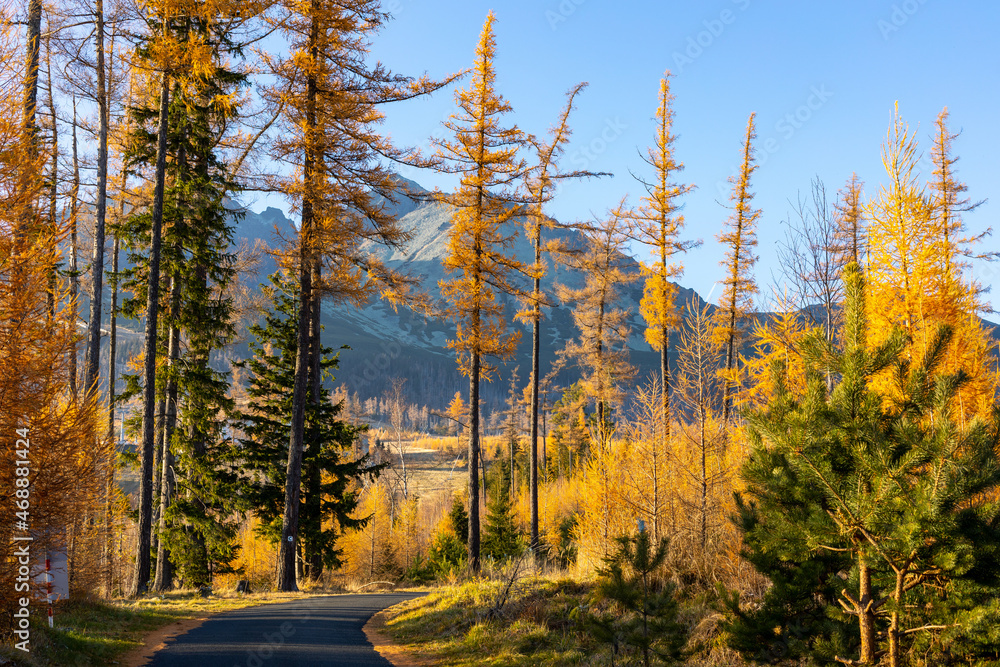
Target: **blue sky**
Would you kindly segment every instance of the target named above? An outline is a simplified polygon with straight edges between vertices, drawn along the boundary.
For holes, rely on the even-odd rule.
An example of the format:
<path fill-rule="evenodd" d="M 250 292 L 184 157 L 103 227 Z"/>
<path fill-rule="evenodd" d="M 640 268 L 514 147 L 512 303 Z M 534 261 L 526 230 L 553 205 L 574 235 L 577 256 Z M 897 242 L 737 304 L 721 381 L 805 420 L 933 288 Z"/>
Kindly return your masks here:
<path fill-rule="evenodd" d="M 1000 130 L 995 114 L 1000 54 L 993 41 L 1000 22 L 1000 3 L 933 0 L 841 0 L 837 2 L 714 0 L 699 2 L 608 2 L 604 0 L 528 0 L 501 3 L 390 0 L 384 5 L 396 17 L 375 40 L 371 55 L 402 74 L 441 76 L 471 65 L 481 26 L 490 7 L 496 11 L 497 88 L 514 106 L 513 120 L 525 131 L 541 135 L 556 118 L 570 86 L 588 80 L 572 120 L 575 136 L 565 155 L 569 166 L 612 172 L 616 177 L 563 187 L 549 212 L 561 220 L 585 219 L 614 205 L 626 193 L 636 200 L 642 190 L 628 172 L 646 173 L 639 155 L 652 140 L 659 78 L 672 69 L 677 157 L 687 165 L 682 177 L 698 187 L 685 198 L 686 237 L 704 239 L 704 245 L 686 256 L 683 283 L 715 301 L 722 250 L 714 239 L 727 215 L 728 177 L 738 167 L 741 141 L 749 112 L 757 112 L 759 169 L 754 178 L 755 203 L 761 210 L 758 282 L 769 291 L 776 262 L 775 246 L 799 192 L 806 196 L 812 176 L 824 181 L 831 198 L 856 170 L 871 196 L 885 179 L 879 154 L 896 100 L 928 155 L 934 118 L 947 105 L 953 131 L 963 131 L 956 145 L 959 175 L 969 186 L 970 197 L 990 200 L 966 219 L 972 231 L 997 225 Z M 391 109 L 384 128 L 399 144 L 423 146 L 455 106 L 450 90 Z M 426 187 L 453 187 L 451 178 L 431 173 L 406 173 Z M 980 265 L 973 270 L 984 285 L 1000 282 L 1000 267 Z M 1000 294 L 993 294 L 993 305 L 1000 310 Z"/>

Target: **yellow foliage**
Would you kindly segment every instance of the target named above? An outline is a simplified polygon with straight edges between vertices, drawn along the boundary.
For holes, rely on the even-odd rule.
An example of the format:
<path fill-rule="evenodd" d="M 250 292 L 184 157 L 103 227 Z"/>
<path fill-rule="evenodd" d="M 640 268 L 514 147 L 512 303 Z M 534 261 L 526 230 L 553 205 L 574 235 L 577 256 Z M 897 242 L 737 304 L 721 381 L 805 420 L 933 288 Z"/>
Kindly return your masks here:
<path fill-rule="evenodd" d="M 361 583 L 367 583 L 387 576 L 395 579 L 397 567 L 393 539 L 391 501 L 388 489 L 380 481 L 370 485 L 362 492 L 358 506 L 353 514 L 354 518 L 369 518 L 364 528 L 347 531 L 340 541 L 343 555 L 343 565 L 342 572 L 351 580 Z"/>
<path fill-rule="evenodd" d="M 450 165 L 449 170 L 461 174 L 459 189 L 453 195 L 439 195 L 439 199 L 455 207 L 444 267 L 453 277 L 441 282 L 441 291 L 448 304 L 446 315 L 457 324 L 455 338 L 448 341 L 448 346 L 458 354 L 460 368 L 465 375 L 481 374 L 487 380 L 493 375 L 493 365 L 481 362 L 480 356 L 505 358 L 514 352 L 520 331 L 507 331 L 502 305 L 497 299 L 497 292 L 524 295 L 511 281 L 512 274 L 527 270 L 522 263 L 506 254 L 516 235 L 508 226 L 518 210 L 510 204 L 515 200 L 509 183 L 524 170 L 523 162 L 516 155 L 525 138 L 517 127 L 501 128 L 501 118 L 512 111 L 510 104 L 495 91 L 495 42 L 492 28 L 495 18 L 492 10 L 486 19 L 476 51 L 476 61 L 470 88 L 456 90 L 455 99 L 460 110 L 443 124 L 455 138 L 437 140 L 439 157 Z"/>
<path fill-rule="evenodd" d="M 237 581 L 241 579 L 248 580 L 253 591 L 269 588 L 274 582 L 278 566 L 276 545 L 270 540 L 260 535 L 257 530 L 260 524 L 259 519 L 251 514 L 241 523 L 237 536 L 236 543 L 239 547 L 238 557 L 232 562 L 238 573 L 220 575 L 215 579 L 219 588 L 235 588 Z"/>
<path fill-rule="evenodd" d="M 721 263 L 726 273 L 722 282 L 724 289 L 716 316 L 717 320 L 713 335 L 715 342 L 722 347 L 725 355 L 725 365 L 720 374 L 724 383 L 723 416 L 728 419 L 731 407 L 731 397 L 740 385 L 738 367 L 735 362 L 742 331 L 740 320 L 752 308 L 754 295 L 758 290 L 752 271 L 757 259 L 754 250 L 757 244 L 756 226 L 762 212 L 752 208 L 753 194 L 750 189 L 750 180 L 757 167 L 752 142 L 755 137 L 755 113 L 750 113 L 743 148 L 742 164 L 739 175 L 730 178 L 733 189 L 730 199 L 733 211 L 717 238 L 726 248 L 726 257 Z"/>
<path fill-rule="evenodd" d="M 809 331 L 804 319 L 785 298 L 779 296 L 775 300 L 778 305 L 777 311 L 770 322 L 758 321 L 753 324 L 753 353 L 747 357 L 740 356 L 749 380 L 746 388 L 736 399 L 741 406 L 765 406 L 774 398 L 776 389 L 771 367 L 777 362 L 788 370 L 784 380 L 792 391 L 804 392 L 805 386 L 805 367 L 798 351 L 800 342 Z"/>
<path fill-rule="evenodd" d="M 587 493 L 581 498 L 579 523 L 576 531 L 579 541 L 578 565 L 586 571 L 591 571 L 615 550 L 615 538 L 635 531 L 640 514 L 634 509 L 634 488 L 625 484 L 630 458 L 628 445 L 619 440 L 607 440 L 602 446 L 592 445 L 590 458 L 581 473 L 582 483 L 587 489 Z"/>
<path fill-rule="evenodd" d="M 29 549 L 33 559 L 41 559 L 46 548 L 66 548 L 70 554 L 70 578 L 76 594 L 97 591 L 105 582 L 106 563 L 112 556 L 108 544 L 110 522 L 114 520 L 114 489 L 109 483 L 114 457 L 112 445 L 97 437 L 98 404 L 76 402 L 69 393 L 69 361 L 78 335 L 67 281 L 57 275 L 54 268 L 60 260 L 58 243 L 66 231 L 58 222 L 42 219 L 34 209 L 42 182 L 43 161 L 32 143 L 30 131 L 22 131 L 20 77 L 15 63 L 24 62 L 5 12 L 0 35 L 0 299 L 0 453 L 5 463 L 0 468 L 0 487 L 11 502 L 0 518 L 0 530 L 6 537 L 0 544 L 0 586 L 0 608 L 12 612 L 16 569 L 12 563 L 13 536 L 34 536 Z"/>
<path fill-rule="evenodd" d="M 579 332 L 579 338 L 568 342 L 561 354 L 573 359 L 583 372 L 581 383 L 585 394 L 596 402 L 600 420 L 606 416 L 605 407 L 620 405 L 623 399 L 625 383 L 635 375 L 635 369 L 628 362 L 627 340 L 630 334 L 627 311 L 620 302 L 621 290 L 639 277 L 629 271 L 631 263 L 626 253 L 627 236 L 626 232 L 627 216 L 625 199 L 586 233 L 586 246 L 581 254 L 568 263 L 585 274 L 584 284 L 576 290 L 557 284 L 557 292 L 563 302 L 572 305 L 573 318 Z"/>
<path fill-rule="evenodd" d="M 670 280 L 682 275 L 683 265 L 673 259 L 675 255 L 686 250 L 690 244 L 681 241 L 678 236 L 684 225 L 684 217 L 680 210 L 679 198 L 692 190 L 694 186 L 673 182 L 674 174 L 684 169 L 684 165 L 674 157 L 673 146 L 676 136 L 672 130 L 674 113 L 671 107 L 673 99 L 669 86 L 671 74 L 668 70 L 660 81 L 659 104 L 656 114 L 657 130 L 654 145 L 647 150 L 648 157 L 644 160 L 654 169 L 654 181 L 645 184 L 647 195 L 641 199 L 641 206 L 630 214 L 635 228 L 633 232 L 636 239 L 652 248 L 655 260 L 641 264 L 646 280 L 644 294 L 641 304 L 641 313 L 647 324 L 645 338 L 654 350 L 662 351 L 667 344 L 666 332 L 675 326 L 677 317 L 673 301 L 676 288 Z"/>
<path fill-rule="evenodd" d="M 938 118 L 935 149 L 931 152 L 936 169 L 930 191 L 919 181 L 917 140 L 897 110 L 883 147 L 883 162 L 889 181 L 867 205 L 866 211 L 870 221 L 870 247 L 867 271 L 868 309 L 871 342 L 874 346 L 885 340 L 896 326 L 906 332 L 916 362 L 924 355 L 938 325 L 949 324 L 956 332 L 947 352 L 943 373 L 964 369 L 973 380 L 961 390 L 958 403 L 964 416 L 983 415 L 994 403 L 999 384 L 996 363 L 989 353 L 990 342 L 978 316 L 982 309 L 978 287 L 962 273 L 969 268 L 963 259 L 978 238 L 961 238 L 963 202 L 957 199 L 966 187 L 954 179 L 950 150 L 952 137 L 946 129 L 946 113 Z M 873 381 L 886 396 L 894 396 L 895 382 L 885 374 Z"/>

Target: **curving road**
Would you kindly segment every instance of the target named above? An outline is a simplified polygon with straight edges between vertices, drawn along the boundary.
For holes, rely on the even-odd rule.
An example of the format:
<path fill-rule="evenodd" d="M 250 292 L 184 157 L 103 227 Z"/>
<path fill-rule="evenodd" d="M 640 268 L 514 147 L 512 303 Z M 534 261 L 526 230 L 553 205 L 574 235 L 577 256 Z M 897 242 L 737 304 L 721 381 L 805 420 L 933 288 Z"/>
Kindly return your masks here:
<path fill-rule="evenodd" d="M 154 667 L 392 667 L 390 663 L 378 654 L 365 637 L 362 628 L 371 616 L 382 609 L 421 595 L 417 593 L 377 594 L 324 596 L 282 603 L 267 604 L 223 613 L 211 617 L 201 625 L 167 642 L 166 647 L 156 653 L 148 665 Z"/>

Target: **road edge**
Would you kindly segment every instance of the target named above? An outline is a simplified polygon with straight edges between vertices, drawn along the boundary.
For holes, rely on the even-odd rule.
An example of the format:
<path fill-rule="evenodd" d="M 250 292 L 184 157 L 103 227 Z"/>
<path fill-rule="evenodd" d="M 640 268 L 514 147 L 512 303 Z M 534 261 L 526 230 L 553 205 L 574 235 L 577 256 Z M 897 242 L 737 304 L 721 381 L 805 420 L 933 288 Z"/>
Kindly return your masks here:
<path fill-rule="evenodd" d="M 436 663 L 427 658 L 416 656 L 406 651 L 402 646 L 398 644 L 385 632 L 384 627 L 388 619 L 388 612 L 394 607 L 390 607 L 374 614 L 363 627 L 363 632 L 376 651 L 380 655 L 395 667 L 433 667 Z"/>
<path fill-rule="evenodd" d="M 142 646 L 137 647 L 122 655 L 119 662 L 125 667 L 143 667 L 148 664 L 155 654 L 166 646 L 167 641 L 183 634 L 201 625 L 214 614 L 210 614 L 202 617 L 176 621 L 144 635 Z"/>

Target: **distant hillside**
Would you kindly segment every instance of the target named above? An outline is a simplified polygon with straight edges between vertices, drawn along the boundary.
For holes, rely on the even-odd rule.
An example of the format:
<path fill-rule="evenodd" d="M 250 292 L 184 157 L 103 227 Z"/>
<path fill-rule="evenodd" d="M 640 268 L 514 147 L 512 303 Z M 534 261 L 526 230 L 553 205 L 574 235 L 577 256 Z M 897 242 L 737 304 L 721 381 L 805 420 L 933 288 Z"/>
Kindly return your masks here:
<path fill-rule="evenodd" d="M 395 312 L 385 303 L 374 303 L 363 309 L 328 304 L 323 308 L 324 340 L 331 344 L 348 344 L 352 349 L 341 354 L 341 376 L 351 389 L 363 396 L 382 395 L 393 377 L 406 377 L 411 399 L 440 408 L 444 407 L 456 391 L 467 391 L 467 381 L 458 374 L 454 355 L 444 344 L 453 335 L 454 327 L 451 323 L 425 318 L 406 309 Z M 401 196 L 395 207 L 403 226 L 412 232 L 413 238 L 405 249 L 395 250 L 372 244 L 369 250 L 392 267 L 418 277 L 421 288 L 435 300 L 440 300 L 439 282 L 447 277 L 442 262 L 447 253 L 447 237 L 451 222 L 451 210 L 446 206 Z M 500 378 L 483 388 L 487 414 L 504 400 L 510 374 L 516 367 L 521 382 L 526 383 L 531 364 L 530 325 L 516 323 L 522 334 L 517 354 L 500 367 Z M 577 334 L 570 311 L 563 306 L 546 310 L 543 326 L 542 367 L 544 372 L 565 342 Z M 623 303 L 633 305 L 631 347 L 633 363 L 639 368 L 639 376 L 644 377 L 658 368 L 657 357 L 643 339 L 644 326 L 638 313 L 638 304 L 642 295 L 642 284 L 638 282 L 626 288 Z M 555 282 L 574 287 L 580 286 L 585 277 L 575 271 L 560 266 L 550 270 L 544 281 L 549 290 Z M 523 233 L 523 220 L 516 226 L 520 232 L 511 251 L 523 263 L 533 262 L 534 248 Z M 544 230 L 545 234 L 558 238 L 570 246 L 582 247 L 584 240 L 580 232 L 573 230 Z M 703 302 L 693 290 L 679 287 L 679 300 L 685 303 L 693 299 L 700 307 Z M 518 310 L 518 305 L 508 296 L 500 298 L 509 318 Z M 414 182 L 402 180 L 404 187 L 414 195 L 426 191 Z M 565 379 L 571 381 L 577 373 L 569 370 Z M 639 265 L 630 259 L 634 271 L 638 272 Z M 527 278 L 521 286 L 529 288 Z"/>
<path fill-rule="evenodd" d="M 455 333 L 452 323 L 426 318 L 404 307 L 395 312 L 386 304 L 377 301 L 362 309 L 325 303 L 322 316 L 324 344 L 337 348 L 346 344 L 351 349 L 342 351 L 337 384 L 345 383 L 363 398 L 382 395 L 395 377 L 405 378 L 410 401 L 443 409 L 457 391 L 467 392 L 467 380 L 458 374 L 454 355 L 444 344 Z M 439 282 L 446 277 L 442 263 L 447 251 L 447 234 L 452 220 L 449 207 L 403 196 L 391 206 L 405 228 L 414 235 L 405 249 L 395 250 L 372 244 L 368 249 L 392 267 L 419 277 L 420 287 L 434 299 L 440 299 Z M 269 208 L 259 213 L 246 211 L 236 225 L 235 240 L 253 245 L 258 239 L 272 246 L 294 237 L 294 226 L 279 209 Z M 658 371 L 658 357 L 643 339 L 644 326 L 638 311 L 643 289 L 641 280 L 625 288 L 624 305 L 631 305 L 632 334 L 629 343 L 632 364 L 637 365 L 639 381 Z M 517 322 L 522 335 L 516 355 L 500 368 L 500 378 L 482 388 L 486 415 L 503 403 L 510 373 L 517 367 L 521 384 L 525 383 L 530 369 L 530 326 Z M 542 368 L 545 373 L 559 348 L 577 334 L 570 310 L 564 307 L 546 309 L 542 343 Z M 141 350 L 141 323 L 120 323 L 119 372 L 123 371 L 126 357 Z M 585 277 L 567 267 L 551 267 L 544 282 L 550 290 L 555 281 L 576 288 Z M 228 367 L 228 360 L 243 358 L 249 353 L 244 340 L 219 353 L 212 361 L 221 369 Z M 531 263 L 534 250 L 519 224 L 520 233 L 511 251 L 523 262 Z M 263 283 L 275 268 L 273 257 L 263 256 L 256 277 L 243 277 L 248 285 Z M 574 230 L 545 230 L 544 234 L 555 234 L 569 246 L 582 246 L 583 234 Z M 678 285 L 678 302 L 703 307 L 704 301 L 692 290 Z M 401 179 L 401 188 L 416 194 L 427 191 L 412 181 Z M 501 298 L 509 318 L 518 306 L 508 297 Z M 576 377 L 576 370 L 568 369 L 561 381 L 570 382 Z M 1000 326 L 989 323 L 995 338 L 1000 339 Z M 638 264 L 630 260 L 633 270 L 638 271 Z"/>

